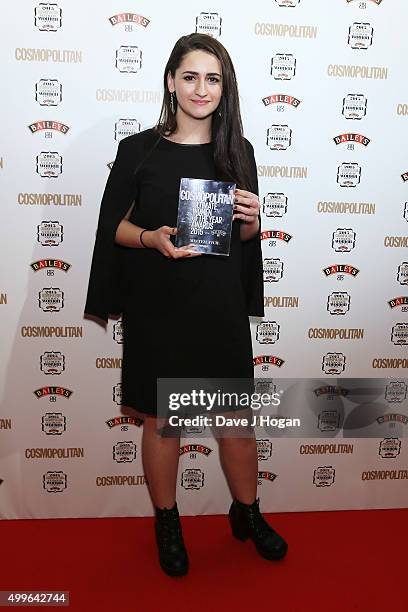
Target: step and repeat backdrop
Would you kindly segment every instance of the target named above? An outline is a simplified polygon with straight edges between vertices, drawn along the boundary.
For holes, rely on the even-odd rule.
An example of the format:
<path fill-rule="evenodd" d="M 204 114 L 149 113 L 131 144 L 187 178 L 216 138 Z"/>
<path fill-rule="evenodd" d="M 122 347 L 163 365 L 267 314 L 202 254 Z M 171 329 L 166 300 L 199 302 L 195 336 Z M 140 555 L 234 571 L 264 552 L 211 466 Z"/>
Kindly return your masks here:
<path fill-rule="evenodd" d="M 17 1 L 3 5 L 1 22 L 2 90 L 2 136 L 0 144 L 1 226 L 2 259 L 0 293 L 2 359 L 0 425 L 0 514 L 3 519 L 60 517 L 140 516 L 153 514 L 140 454 L 143 423 L 121 404 L 122 321 L 110 321 L 106 330 L 82 316 L 101 196 L 121 139 L 156 124 L 161 104 L 163 67 L 177 38 L 194 31 L 216 36 L 230 52 L 238 75 L 245 134 L 254 145 L 259 173 L 265 289 L 265 317 L 252 320 L 255 377 L 264 393 L 288 389 L 275 414 L 286 427 L 260 424 L 256 430 L 259 454 L 259 493 L 264 511 L 293 511 L 404 507 L 408 500 L 407 390 L 408 366 L 408 97 L 406 75 L 408 5 L 402 0 L 262 0 L 252 3 L 180 1 L 176 3 L 114 0 L 93 4 L 76 0 L 52 2 Z M 226 513 L 231 499 L 219 462 L 217 441 L 198 425 L 181 438 L 178 499 L 182 514 Z M 301 427 L 290 427 L 296 417 Z M 165 291 L 160 304 L 166 310 Z"/>

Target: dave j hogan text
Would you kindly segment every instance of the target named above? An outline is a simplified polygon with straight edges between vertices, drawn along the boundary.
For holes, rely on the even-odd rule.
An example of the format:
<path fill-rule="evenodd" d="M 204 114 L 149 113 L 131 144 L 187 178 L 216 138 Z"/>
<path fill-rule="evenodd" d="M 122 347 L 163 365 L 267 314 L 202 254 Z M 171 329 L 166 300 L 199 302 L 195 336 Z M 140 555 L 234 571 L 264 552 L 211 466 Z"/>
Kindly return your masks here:
<path fill-rule="evenodd" d="M 275 417 L 268 415 L 253 414 L 250 419 L 242 417 L 227 417 L 223 415 L 216 415 L 212 416 L 204 415 L 199 415 L 192 417 L 183 417 L 176 415 L 169 416 L 169 422 L 170 426 L 179 427 L 226 427 L 256 427 L 275 427 L 279 428 L 292 427 L 300 427 L 300 419 L 296 418 L 291 418 Z"/>

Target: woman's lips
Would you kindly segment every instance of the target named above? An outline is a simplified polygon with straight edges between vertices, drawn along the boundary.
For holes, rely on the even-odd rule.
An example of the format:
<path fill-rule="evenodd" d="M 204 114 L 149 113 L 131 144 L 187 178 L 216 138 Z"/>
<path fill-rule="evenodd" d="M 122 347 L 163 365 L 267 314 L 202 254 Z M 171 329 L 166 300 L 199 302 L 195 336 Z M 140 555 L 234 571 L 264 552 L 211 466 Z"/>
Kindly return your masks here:
<path fill-rule="evenodd" d="M 209 103 L 209 101 L 196 100 L 192 100 L 193 103 L 199 105 L 204 105 Z"/>

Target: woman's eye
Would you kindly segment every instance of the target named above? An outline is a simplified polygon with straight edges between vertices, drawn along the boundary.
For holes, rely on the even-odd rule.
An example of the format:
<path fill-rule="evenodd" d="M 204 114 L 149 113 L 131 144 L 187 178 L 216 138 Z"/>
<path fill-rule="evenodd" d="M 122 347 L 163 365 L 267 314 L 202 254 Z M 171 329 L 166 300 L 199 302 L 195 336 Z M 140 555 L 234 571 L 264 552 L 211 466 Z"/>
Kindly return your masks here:
<path fill-rule="evenodd" d="M 215 77 L 210 77 L 209 80 L 213 83 L 217 83 L 221 80 L 219 78 Z"/>
<path fill-rule="evenodd" d="M 188 81 L 189 81 L 193 79 L 194 77 L 191 75 L 187 75 L 183 78 Z"/>

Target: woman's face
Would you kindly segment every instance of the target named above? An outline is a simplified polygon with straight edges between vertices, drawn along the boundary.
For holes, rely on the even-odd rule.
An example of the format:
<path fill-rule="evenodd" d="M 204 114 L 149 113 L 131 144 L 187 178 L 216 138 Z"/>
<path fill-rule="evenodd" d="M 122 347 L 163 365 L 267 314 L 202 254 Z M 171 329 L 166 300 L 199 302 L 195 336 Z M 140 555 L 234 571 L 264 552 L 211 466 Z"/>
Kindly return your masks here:
<path fill-rule="evenodd" d="M 200 120 L 207 118 L 217 109 L 222 95 L 222 83 L 221 64 L 216 56 L 201 50 L 194 50 L 185 55 L 179 67 L 176 71 L 174 79 L 169 73 L 167 82 L 170 93 L 175 91 L 178 106 L 177 111 L 178 118 L 183 114 L 195 119 Z"/>

